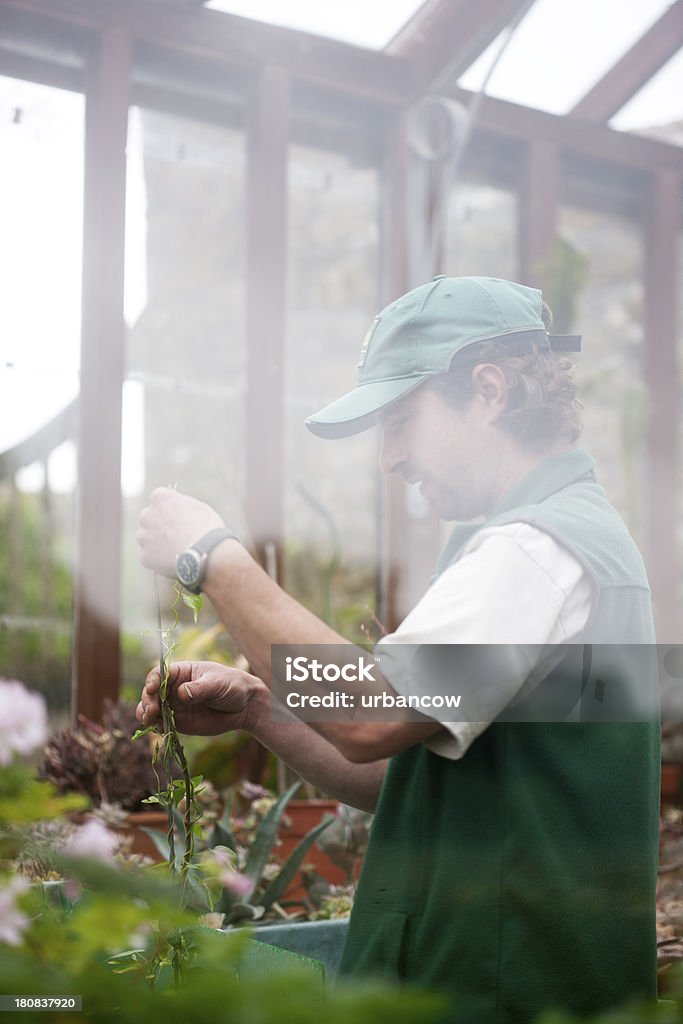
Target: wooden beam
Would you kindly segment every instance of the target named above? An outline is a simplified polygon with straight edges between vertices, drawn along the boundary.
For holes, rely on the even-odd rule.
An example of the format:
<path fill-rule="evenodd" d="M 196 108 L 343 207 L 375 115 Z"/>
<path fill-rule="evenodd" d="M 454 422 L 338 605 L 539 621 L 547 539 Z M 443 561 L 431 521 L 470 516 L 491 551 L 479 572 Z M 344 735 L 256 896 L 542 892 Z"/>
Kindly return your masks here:
<path fill-rule="evenodd" d="M 409 158 L 405 116 L 397 113 L 391 120 L 387 129 L 384 161 L 381 167 L 380 191 L 380 306 L 384 306 L 408 290 L 407 227 L 408 164 Z M 393 631 L 404 616 L 408 600 L 405 590 L 404 572 L 406 541 L 405 483 L 395 476 L 382 477 L 379 490 L 380 510 L 380 548 L 377 617 L 386 629 Z"/>
<path fill-rule="evenodd" d="M 68 67 L 47 60 L 16 53 L 4 47 L 0 47 L 0 75 L 76 92 L 82 92 L 84 88 L 83 75 L 80 69 Z"/>
<path fill-rule="evenodd" d="M 438 519 L 431 509 L 425 509 L 425 515 L 411 516 L 409 506 L 410 496 L 406 484 L 398 473 L 385 478 L 380 493 L 381 509 L 381 580 L 378 618 L 388 630 L 394 630 L 424 593 L 433 572 L 440 545 Z M 380 300 L 383 307 L 419 282 L 410 281 L 408 263 L 409 230 L 408 223 L 408 181 L 410 157 L 407 141 L 405 115 L 396 115 L 390 123 L 386 143 L 381 182 L 381 255 Z"/>
<path fill-rule="evenodd" d="M 556 115 L 486 96 L 481 103 L 477 120 L 478 125 L 498 134 L 520 140 L 554 142 L 564 151 L 581 153 L 603 161 L 627 165 L 649 171 L 668 168 L 683 175 L 683 147 L 614 130 L 604 125 Z M 468 105 L 474 96 L 471 92 L 455 87 L 448 93 Z"/>
<path fill-rule="evenodd" d="M 289 69 L 293 78 L 316 83 L 330 92 L 352 93 L 377 103 L 402 106 L 416 94 L 412 63 L 405 58 L 374 52 L 275 26 L 265 25 L 210 10 L 190 10 L 167 0 L 0 0 L 0 12 L 22 10 L 41 15 L 48 24 L 64 23 L 94 29 L 102 25 L 125 20 L 136 40 L 143 40 L 179 54 L 193 54 L 237 70 L 272 62 Z M 668 167 L 683 174 L 683 149 L 678 146 L 609 129 L 604 125 L 542 112 L 486 96 L 479 111 L 478 124 L 495 133 L 514 139 L 556 142 L 562 149 L 610 162 L 648 170 Z M 470 91 L 450 87 L 447 93 L 467 104 L 474 98 Z M 0 46 L 4 40 L 2 18 L 0 18 Z"/>
<path fill-rule="evenodd" d="M 683 174 L 683 147 L 614 130 L 604 125 L 590 123 L 537 110 L 487 96 L 482 100 L 477 123 L 497 133 L 521 140 L 554 142 L 566 151 L 579 153 L 600 160 L 622 164 L 649 171 L 667 167 Z M 474 95 L 466 90 L 454 89 L 452 95 L 468 105 Z"/>
<path fill-rule="evenodd" d="M 121 412 L 125 338 L 123 308 L 126 149 L 131 48 L 130 36 L 125 28 L 115 27 L 104 31 L 95 41 L 86 68 L 86 112 L 81 373 L 75 622 L 74 711 L 100 719 L 105 698 L 117 699 L 119 689 L 120 665 L 119 627 L 121 531 Z"/>
<path fill-rule="evenodd" d="M 665 12 L 583 97 L 570 112 L 572 116 L 605 123 L 618 112 L 656 73 L 683 45 L 683 0 L 675 0 Z"/>
<path fill-rule="evenodd" d="M 385 48 L 386 53 L 409 60 L 414 65 L 416 94 L 437 91 L 446 82 L 453 83 L 484 51 L 506 26 L 530 7 L 530 0 L 480 0 L 475 5 L 469 0 L 427 0 Z"/>
<path fill-rule="evenodd" d="M 254 21 L 214 10 L 192 8 L 178 0 L 0 0 L 0 8 L 21 9 L 59 21 L 97 30 L 113 24 L 126 24 L 135 40 L 143 40 L 219 63 L 245 67 L 272 65 L 287 68 L 292 76 L 303 80 L 321 82 L 338 91 L 365 95 L 381 102 L 395 104 L 412 94 L 412 66 L 407 60 L 300 31 Z"/>
<path fill-rule="evenodd" d="M 646 556 L 653 593 L 659 643 L 681 643 L 680 567 L 682 562 L 679 535 L 681 478 L 680 452 L 681 405 L 677 349 L 678 257 L 681 216 L 681 179 L 669 171 L 663 171 L 652 178 L 645 214 L 644 374 L 649 396 L 649 420 L 647 433 L 646 484 L 649 506 Z"/>
<path fill-rule="evenodd" d="M 247 232 L 247 386 L 246 499 L 247 522 L 262 564 L 269 565 L 274 549 L 278 580 L 282 581 L 284 424 L 284 394 L 283 390 L 286 312 L 287 217 L 287 173 L 289 130 L 290 83 L 288 72 L 278 66 L 262 69 L 255 79 L 250 93 L 248 115 Z"/>
<path fill-rule="evenodd" d="M 0 453 L 0 480 L 11 477 L 20 469 L 36 461 L 45 461 L 53 450 L 67 440 L 75 439 L 77 432 L 78 410 L 78 400 L 74 399 L 54 417 L 31 435 L 12 448 Z"/>
<path fill-rule="evenodd" d="M 560 184 L 559 157 L 558 148 L 555 144 L 546 142 L 531 142 L 528 146 L 527 160 L 520 191 L 518 236 L 519 240 L 519 266 L 520 280 L 529 285 L 543 289 L 545 283 L 543 265 L 549 256 L 556 231 L 556 217 Z"/>

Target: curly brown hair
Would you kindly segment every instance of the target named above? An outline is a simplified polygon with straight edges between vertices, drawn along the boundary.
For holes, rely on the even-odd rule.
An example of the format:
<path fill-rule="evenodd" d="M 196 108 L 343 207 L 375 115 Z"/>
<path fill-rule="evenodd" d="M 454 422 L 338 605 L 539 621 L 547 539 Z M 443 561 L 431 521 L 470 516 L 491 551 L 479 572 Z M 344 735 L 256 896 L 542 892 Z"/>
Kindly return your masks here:
<path fill-rule="evenodd" d="M 477 364 L 490 363 L 499 367 L 505 375 L 508 389 L 508 405 L 497 424 L 525 447 L 533 450 L 546 449 L 558 442 L 572 444 L 579 438 L 582 429 L 580 413 L 581 404 L 576 395 L 576 386 L 572 376 L 573 364 L 538 342 L 537 331 L 501 339 L 477 342 L 456 354 L 448 371 L 432 378 L 431 385 L 450 403 L 460 407 L 473 396 L 472 371 Z M 552 325 L 552 311 L 543 303 L 543 319 L 547 330 Z"/>

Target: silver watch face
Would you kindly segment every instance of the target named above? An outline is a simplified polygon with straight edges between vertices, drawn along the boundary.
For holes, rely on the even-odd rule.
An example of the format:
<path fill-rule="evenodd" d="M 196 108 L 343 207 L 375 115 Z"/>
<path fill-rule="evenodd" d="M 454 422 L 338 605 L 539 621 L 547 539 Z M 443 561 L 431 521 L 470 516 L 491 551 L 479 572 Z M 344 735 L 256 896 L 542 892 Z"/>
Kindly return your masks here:
<path fill-rule="evenodd" d="M 189 588 L 193 588 L 197 586 L 200 581 L 202 560 L 200 554 L 191 549 L 187 549 L 177 556 L 176 563 L 176 574 L 179 581 L 185 586 Z"/>

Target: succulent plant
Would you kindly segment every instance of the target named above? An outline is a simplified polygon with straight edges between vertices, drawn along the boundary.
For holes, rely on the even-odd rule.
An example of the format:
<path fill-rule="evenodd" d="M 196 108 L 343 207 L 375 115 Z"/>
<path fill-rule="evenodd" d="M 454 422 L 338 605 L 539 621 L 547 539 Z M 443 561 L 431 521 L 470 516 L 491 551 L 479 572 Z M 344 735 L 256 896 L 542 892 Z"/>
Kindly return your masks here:
<path fill-rule="evenodd" d="M 41 777 L 50 781 L 62 792 L 78 792 L 87 795 L 97 807 L 103 803 L 120 805 L 126 811 L 149 809 L 141 802 L 157 790 L 157 782 L 151 762 L 149 743 L 144 740 L 133 742 L 131 738 L 137 727 L 134 705 L 108 701 L 105 705 L 102 726 L 81 715 L 77 724 L 58 733 L 46 743 L 45 758 L 40 770 Z"/>

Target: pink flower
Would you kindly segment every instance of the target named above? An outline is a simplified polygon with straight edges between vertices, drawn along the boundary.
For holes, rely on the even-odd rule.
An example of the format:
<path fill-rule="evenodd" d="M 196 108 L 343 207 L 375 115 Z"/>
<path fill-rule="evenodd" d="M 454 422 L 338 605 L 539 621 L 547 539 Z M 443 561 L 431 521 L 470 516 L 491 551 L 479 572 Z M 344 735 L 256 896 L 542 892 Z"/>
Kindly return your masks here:
<path fill-rule="evenodd" d="M 254 888 L 254 881 L 243 874 L 235 871 L 226 871 L 219 875 L 219 880 L 225 889 L 239 897 L 246 897 L 250 896 Z"/>
<path fill-rule="evenodd" d="M 0 942 L 11 945 L 20 945 L 23 933 L 30 923 L 30 919 L 17 907 L 14 897 L 29 888 L 28 880 L 20 876 L 13 876 L 7 885 L 0 887 Z"/>
<path fill-rule="evenodd" d="M 26 755 L 44 744 L 47 738 L 47 712 L 44 698 L 38 694 L 28 691 L 20 681 L 0 679 L 0 765 L 10 764 L 15 754 Z"/>
<path fill-rule="evenodd" d="M 66 844 L 63 851 L 67 856 L 76 857 L 86 857 L 107 862 L 112 860 L 114 852 L 119 842 L 119 837 L 109 830 L 97 818 L 89 818 L 84 824 L 75 831 Z"/>
<path fill-rule="evenodd" d="M 222 886 L 230 892 L 239 897 L 248 897 L 253 891 L 255 882 L 236 869 L 236 855 L 226 847 L 218 846 L 205 853 L 205 862 L 214 877 L 217 877 Z"/>

